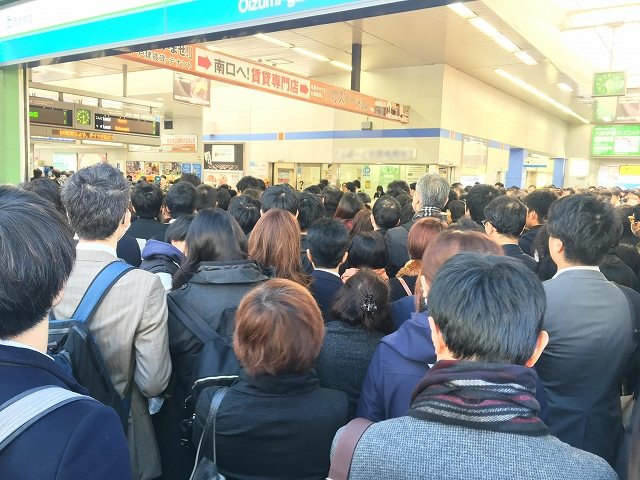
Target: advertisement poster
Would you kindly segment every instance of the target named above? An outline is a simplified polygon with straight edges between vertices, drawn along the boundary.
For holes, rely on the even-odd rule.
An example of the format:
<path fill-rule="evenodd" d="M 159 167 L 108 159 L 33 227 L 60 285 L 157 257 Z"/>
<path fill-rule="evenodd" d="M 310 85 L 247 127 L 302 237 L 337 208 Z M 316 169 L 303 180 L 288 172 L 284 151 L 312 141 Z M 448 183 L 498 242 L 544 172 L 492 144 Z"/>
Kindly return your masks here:
<path fill-rule="evenodd" d="M 182 173 L 182 163 L 178 162 L 164 162 L 162 165 L 162 174 L 166 176 L 168 180 L 173 180 L 179 177 Z"/>
<path fill-rule="evenodd" d="M 148 176 L 155 176 L 160 174 L 160 163 L 158 162 L 143 162 L 143 170 L 145 175 Z"/>
<path fill-rule="evenodd" d="M 126 175 L 131 175 L 134 179 L 138 178 L 141 174 L 140 163 L 139 161 L 127 161 L 126 164 Z"/>
<path fill-rule="evenodd" d="M 197 149 L 197 135 L 193 134 L 176 135 L 172 134 L 163 134 L 161 137 L 161 151 L 168 153 L 196 153 Z"/>
<path fill-rule="evenodd" d="M 235 189 L 238 182 L 244 175 L 243 170 L 214 170 L 204 169 L 204 183 L 218 188 L 221 185 L 228 185 L 232 188 Z"/>
<path fill-rule="evenodd" d="M 640 125 L 602 125 L 593 127 L 591 141 L 591 156 L 640 156 Z"/>
<path fill-rule="evenodd" d="M 173 78 L 173 101 L 209 107 L 211 105 L 210 90 L 210 79 L 175 71 Z"/>

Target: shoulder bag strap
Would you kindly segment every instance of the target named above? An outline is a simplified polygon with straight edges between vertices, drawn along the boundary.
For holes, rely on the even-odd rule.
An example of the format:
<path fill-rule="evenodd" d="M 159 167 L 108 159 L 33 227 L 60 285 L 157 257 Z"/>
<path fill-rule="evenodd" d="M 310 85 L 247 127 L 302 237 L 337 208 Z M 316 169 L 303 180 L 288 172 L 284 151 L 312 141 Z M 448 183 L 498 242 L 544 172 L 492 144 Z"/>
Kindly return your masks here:
<path fill-rule="evenodd" d="M 348 480 L 350 468 L 355 450 L 360 439 L 365 432 L 373 423 L 365 418 L 356 418 L 348 423 L 342 432 L 336 445 L 329 473 L 327 480 Z"/>
<path fill-rule="evenodd" d="M 405 280 L 401 277 L 396 277 L 398 281 L 404 289 L 407 294 L 407 296 L 413 296 L 413 294 L 410 289 L 408 285 Z"/>
<path fill-rule="evenodd" d="M 83 323 L 87 323 L 109 290 L 120 278 L 134 267 L 122 261 L 114 261 L 103 268 L 93 280 L 86 291 L 81 301 L 74 312 L 71 318 Z"/>
<path fill-rule="evenodd" d="M 203 344 L 212 339 L 221 337 L 203 318 L 182 296 L 179 290 L 171 293 L 167 296 L 167 301 L 170 306 L 170 310 L 174 313 L 178 313 L 177 317 L 179 321 L 195 335 Z M 171 308 L 171 302 L 178 308 Z"/>
<path fill-rule="evenodd" d="M 200 457 L 201 448 L 204 440 L 211 431 L 212 433 L 212 453 L 213 451 L 212 460 L 214 465 L 217 465 L 215 432 L 216 416 L 219 408 L 224 397 L 229 389 L 228 387 L 219 387 L 214 393 L 211 402 L 208 414 L 198 446 L 196 454 L 196 459 L 190 479 L 191 480 L 196 470 L 201 458 Z"/>
<path fill-rule="evenodd" d="M 12 398 L 0 406 L 0 452 L 23 432 L 42 417 L 71 402 L 84 399 L 92 400 L 94 399 L 57 386 L 45 386 L 29 390 Z"/>

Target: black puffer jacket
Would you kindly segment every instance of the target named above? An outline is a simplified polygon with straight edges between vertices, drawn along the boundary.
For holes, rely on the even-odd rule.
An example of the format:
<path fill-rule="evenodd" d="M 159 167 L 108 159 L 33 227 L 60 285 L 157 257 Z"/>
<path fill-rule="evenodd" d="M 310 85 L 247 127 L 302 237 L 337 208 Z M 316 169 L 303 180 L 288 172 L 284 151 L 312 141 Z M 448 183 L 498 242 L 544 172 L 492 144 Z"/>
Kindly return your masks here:
<path fill-rule="evenodd" d="M 225 262 L 202 262 L 194 275 L 184 286 L 169 293 L 169 297 L 181 296 L 203 319 L 221 335 L 230 337 L 234 329 L 233 315 L 244 295 L 263 282 L 275 276 L 272 269 L 266 270 L 251 259 Z M 170 351 L 172 362 L 174 387 L 170 398 L 166 399 L 161 412 L 156 420 L 156 429 L 163 462 L 163 472 L 168 474 L 166 478 L 187 478 L 193 461 L 188 455 L 184 458 L 178 458 L 186 450 L 179 444 L 181 433 L 180 428 L 185 400 L 191 388 L 193 380 L 192 375 L 203 344 L 177 319 L 170 307 L 168 322 Z"/>

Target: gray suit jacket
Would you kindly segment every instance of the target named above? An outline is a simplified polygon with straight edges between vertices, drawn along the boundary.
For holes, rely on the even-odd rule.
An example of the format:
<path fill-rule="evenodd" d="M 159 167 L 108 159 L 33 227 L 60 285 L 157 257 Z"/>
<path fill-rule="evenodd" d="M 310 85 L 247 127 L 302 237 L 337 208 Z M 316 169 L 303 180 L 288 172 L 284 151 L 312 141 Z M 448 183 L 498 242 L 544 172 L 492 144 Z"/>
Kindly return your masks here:
<path fill-rule="evenodd" d="M 168 345 L 167 308 L 164 288 L 158 277 L 146 271 L 134 270 L 125 274 L 110 290 L 95 313 L 88 326 L 100 348 L 115 388 L 123 396 L 132 395 L 130 428 L 127 433 L 134 477 L 140 480 L 155 478 L 160 475 L 160 462 L 146 397 L 153 397 L 162 393 L 168 384 L 171 372 L 171 363 Z M 57 318 L 70 318 L 89 285 L 102 268 L 117 259 L 104 251 L 77 250 L 76 264 L 65 287 L 62 301 L 52 310 Z"/>
<path fill-rule="evenodd" d="M 588 270 L 573 270 L 562 273 L 556 278 L 543 282 L 548 302 L 543 327 L 549 334 L 550 340 L 535 367 L 543 383 L 548 401 L 548 424 L 553 435 L 575 447 L 591 452 L 613 463 L 623 433 L 619 398 L 621 379 L 635 349 L 633 334 L 633 321 L 631 308 L 625 295 L 616 284 L 608 281 L 601 272 Z"/>

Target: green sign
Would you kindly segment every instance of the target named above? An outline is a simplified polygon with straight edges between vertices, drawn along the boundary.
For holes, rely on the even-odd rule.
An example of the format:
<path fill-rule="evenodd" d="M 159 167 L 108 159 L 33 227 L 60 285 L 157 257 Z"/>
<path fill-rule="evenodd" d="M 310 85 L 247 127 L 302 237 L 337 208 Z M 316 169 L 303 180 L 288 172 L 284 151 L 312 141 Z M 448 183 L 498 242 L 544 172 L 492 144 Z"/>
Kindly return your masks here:
<path fill-rule="evenodd" d="M 594 73 L 593 96 L 621 96 L 626 94 L 626 77 L 625 72 L 603 72 L 603 73 Z"/>
<path fill-rule="evenodd" d="M 593 127 L 591 141 L 591 156 L 598 156 L 602 157 L 613 156 L 640 156 L 640 125 L 604 125 Z"/>

